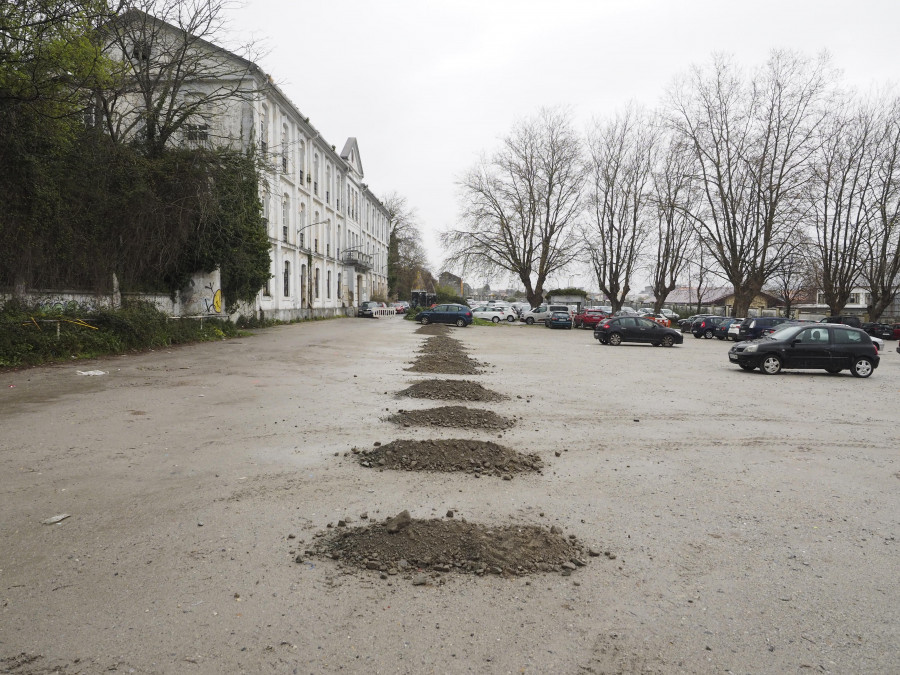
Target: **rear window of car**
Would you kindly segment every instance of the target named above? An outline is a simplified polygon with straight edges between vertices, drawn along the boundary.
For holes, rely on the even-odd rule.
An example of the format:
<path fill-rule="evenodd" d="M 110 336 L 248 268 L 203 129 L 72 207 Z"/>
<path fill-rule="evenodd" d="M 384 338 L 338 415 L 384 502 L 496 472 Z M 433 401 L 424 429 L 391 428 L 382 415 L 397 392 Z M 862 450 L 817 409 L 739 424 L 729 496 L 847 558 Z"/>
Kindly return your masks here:
<path fill-rule="evenodd" d="M 837 344 L 863 344 L 863 334 L 859 331 L 843 328 L 833 328 L 834 336 L 834 342 Z"/>

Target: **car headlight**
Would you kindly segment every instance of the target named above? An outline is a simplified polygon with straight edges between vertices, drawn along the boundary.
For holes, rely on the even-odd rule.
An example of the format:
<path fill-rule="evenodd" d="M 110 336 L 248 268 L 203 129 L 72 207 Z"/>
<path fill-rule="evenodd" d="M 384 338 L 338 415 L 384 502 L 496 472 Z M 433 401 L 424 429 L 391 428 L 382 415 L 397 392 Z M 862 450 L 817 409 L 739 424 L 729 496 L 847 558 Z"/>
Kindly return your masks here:
<path fill-rule="evenodd" d="M 758 348 L 758 345 L 754 344 L 752 344 L 747 346 L 744 350 L 745 353 L 756 352 Z"/>

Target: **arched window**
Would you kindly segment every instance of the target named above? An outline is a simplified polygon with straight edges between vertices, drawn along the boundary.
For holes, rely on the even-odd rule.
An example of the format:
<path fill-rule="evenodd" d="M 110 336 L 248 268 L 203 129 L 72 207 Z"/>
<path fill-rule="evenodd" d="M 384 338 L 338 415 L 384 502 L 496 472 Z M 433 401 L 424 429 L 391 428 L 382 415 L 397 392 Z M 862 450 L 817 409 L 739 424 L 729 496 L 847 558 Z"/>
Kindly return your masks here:
<path fill-rule="evenodd" d="M 331 270 L 328 270 L 326 276 L 326 296 L 329 300 L 331 297 L 331 284 L 332 274 Z"/>
<path fill-rule="evenodd" d="M 260 151 L 264 156 L 268 150 L 268 109 L 263 105 L 260 116 L 260 126 L 259 135 Z"/>
<path fill-rule="evenodd" d="M 290 211 L 290 196 L 285 193 L 282 199 L 282 239 L 284 243 L 289 241 Z"/>
<path fill-rule="evenodd" d="M 319 300 L 320 294 L 320 268 L 316 266 L 314 276 L 314 288 L 315 298 Z"/>
<path fill-rule="evenodd" d="M 332 190 L 331 183 L 331 169 L 330 165 L 326 167 L 325 192 L 325 201 L 330 204 L 331 190 Z"/>
<path fill-rule="evenodd" d="M 290 264 L 289 260 L 284 262 L 283 283 L 283 291 L 284 297 L 290 297 Z"/>
<path fill-rule="evenodd" d="M 313 191 L 315 195 L 319 195 L 319 181 L 320 177 L 319 156 L 317 153 L 315 153 L 313 163 Z"/>
<path fill-rule="evenodd" d="M 341 283 L 341 279 L 342 275 L 339 271 L 337 274 L 337 290 L 336 294 L 338 299 L 341 299 L 342 295 Z"/>
<path fill-rule="evenodd" d="M 326 223 L 325 244 L 326 252 L 326 256 L 331 256 L 331 222 L 329 218 Z"/>
<path fill-rule="evenodd" d="M 305 160 L 305 145 L 303 141 L 298 142 L 298 173 L 299 179 L 301 186 L 304 184 L 305 178 L 306 165 Z"/>

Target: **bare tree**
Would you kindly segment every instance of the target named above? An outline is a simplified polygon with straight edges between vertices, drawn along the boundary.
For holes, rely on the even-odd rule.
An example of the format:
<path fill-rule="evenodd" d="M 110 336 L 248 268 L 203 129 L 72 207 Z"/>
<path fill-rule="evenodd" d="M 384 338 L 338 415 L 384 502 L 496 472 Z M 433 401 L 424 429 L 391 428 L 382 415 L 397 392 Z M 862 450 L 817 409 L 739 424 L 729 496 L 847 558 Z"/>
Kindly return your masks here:
<path fill-rule="evenodd" d="M 653 313 L 659 313 L 669 294 L 677 287 L 678 281 L 686 267 L 693 242 L 691 218 L 685 214 L 698 212 L 698 192 L 691 187 L 690 179 L 691 160 L 684 147 L 670 141 L 653 174 L 652 187 L 652 201 L 655 208 L 656 226 L 653 236 L 656 247 L 655 255 L 651 261 L 650 268 L 651 282 L 655 297 Z"/>
<path fill-rule="evenodd" d="M 875 176 L 866 199 L 866 207 L 870 215 L 868 231 L 865 238 L 862 276 L 869 288 L 867 311 L 870 321 L 877 321 L 897 296 L 900 279 L 900 97 L 896 97 L 884 106 L 879 123 L 879 132 L 876 145 Z"/>
<path fill-rule="evenodd" d="M 795 305 L 802 299 L 815 292 L 820 278 L 820 268 L 821 264 L 815 242 L 807 236 L 799 236 L 789 243 L 790 251 L 782 256 L 781 267 L 776 270 L 770 281 L 773 294 L 784 303 L 784 316 L 791 316 Z"/>
<path fill-rule="evenodd" d="M 818 256 L 821 290 L 832 315 L 839 315 L 844 308 L 854 287 L 858 285 L 861 268 L 860 248 L 869 231 L 868 220 L 873 214 L 865 209 L 865 196 L 871 194 L 874 165 L 873 141 L 877 133 L 875 113 L 871 106 L 856 106 L 844 96 L 829 105 L 831 112 L 826 123 L 821 126 L 819 147 L 810 164 L 811 178 L 805 191 L 808 202 L 808 217 L 813 229 Z M 779 275 L 785 279 L 784 272 Z"/>
<path fill-rule="evenodd" d="M 588 198 L 589 222 L 583 229 L 586 251 L 599 288 L 609 299 L 614 312 L 621 308 L 630 289 L 630 280 L 637 269 L 651 226 L 653 216 L 652 181 L 658 133 L 641 109 L 631 106 L 608 122 L 597 124 L 589 139 L 591 183 Z"/>
<path fill-rule="evenodd" d="M 715 260 L 735 289 L 735 314 L 745 315 L 753 299 L 781 264 L 781 257 L 787 252 L 780 246 L 791 239 L 784 232 L 797 227 L 799 193 L 807 177 L 806 163 L 816 146 L 816 131 L 825 113 L 822 101 L 829 82 L 826 59 L 812 62 L 792 53 L 774 51 L 762 70 L 748 80 L 730 61 L 720 56 L 714 58 L 711 70 L 694 69 L 689 80 L 671 94 L 672 124 L 678 136 L 694 150 L 695 174 L 700 180 L 706 208 L 693 218 Z"/>
<path fill-rule="evenodd" d="M 500 150 L 467 172 L 459 182 L 462 206 L 459 228 L 446 231 L 440 238 L 449 252 L 446 264 L 487 276 L 499 270 L 509 271 L 524 285 L 529 302 L 536 306 L 543 298 L 543 286 L 549 276 L 571 262 L 578 252 L 578 240 L 574 233 L 574 226 L 581 210 L 581 194 L 584 178 L 580 141 L 573 129 L 570 114 L 560 110 L 544 109 L 536 116 L 517 125 L 503 141 Z"/>
<path fill-rule="evenodd" d="M 108 49 L 120 65 L 113 75 L 114 86 L 97 91 L 98 104 L 108 134 L 117 142 L 139 139 L 149 155 L 158 155 L 177 132 L 184 131 L 188 140 L 207 141 L 220 130 L 224 141 L 232 137 L 232 130 L 218 129 L 216 121 L 221 121 L 224 112 L 241 101 L 249 101 L 268 81 L 253 62 L 252 45 L 237 46 L 231 52 L 216 45 L 225 42 L 225 13 L 230 3 L 226 0 L 129 0 L 120 14 L 100 28 L 108 42 Z M 254 129 L 241 129 L 246 138 L 254 133 Z"/>
<path fill-rule="evenodd" d="M 389 296 L 400 298 L 409 297 L 418 273 L 428 270 L 427 254 L 421 240 L 421 233 L 418 223 L 417 210 L 409 205 L 407 198 L 395 191 L 383 197 L 381 201 L 389 213 L 390 227 L 388 249 L 388 280 Z"/>

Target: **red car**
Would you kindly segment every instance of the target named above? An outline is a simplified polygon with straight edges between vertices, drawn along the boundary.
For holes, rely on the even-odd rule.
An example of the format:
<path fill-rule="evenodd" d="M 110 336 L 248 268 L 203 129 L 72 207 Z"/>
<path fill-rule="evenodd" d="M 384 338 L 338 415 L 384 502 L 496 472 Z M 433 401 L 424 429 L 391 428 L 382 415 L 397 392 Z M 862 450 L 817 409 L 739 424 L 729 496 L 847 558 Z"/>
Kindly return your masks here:
<path fill-rule="evenodd" d="M 591 309 L 585 309 L 574 316 L 574 327 L 579 328 L 585 328 L 594 329 L 600 321 L 608 317 L 607 313 L 601 310 Z"/>
<path fill-rule="evenodd" d="M 893 339 L 895 339 L 900 340 L 900 323 L 897 323 L 892 325 L 893 331 Z M 898 350 L 900 350 L 900 346 L 898 346 Z"/>

